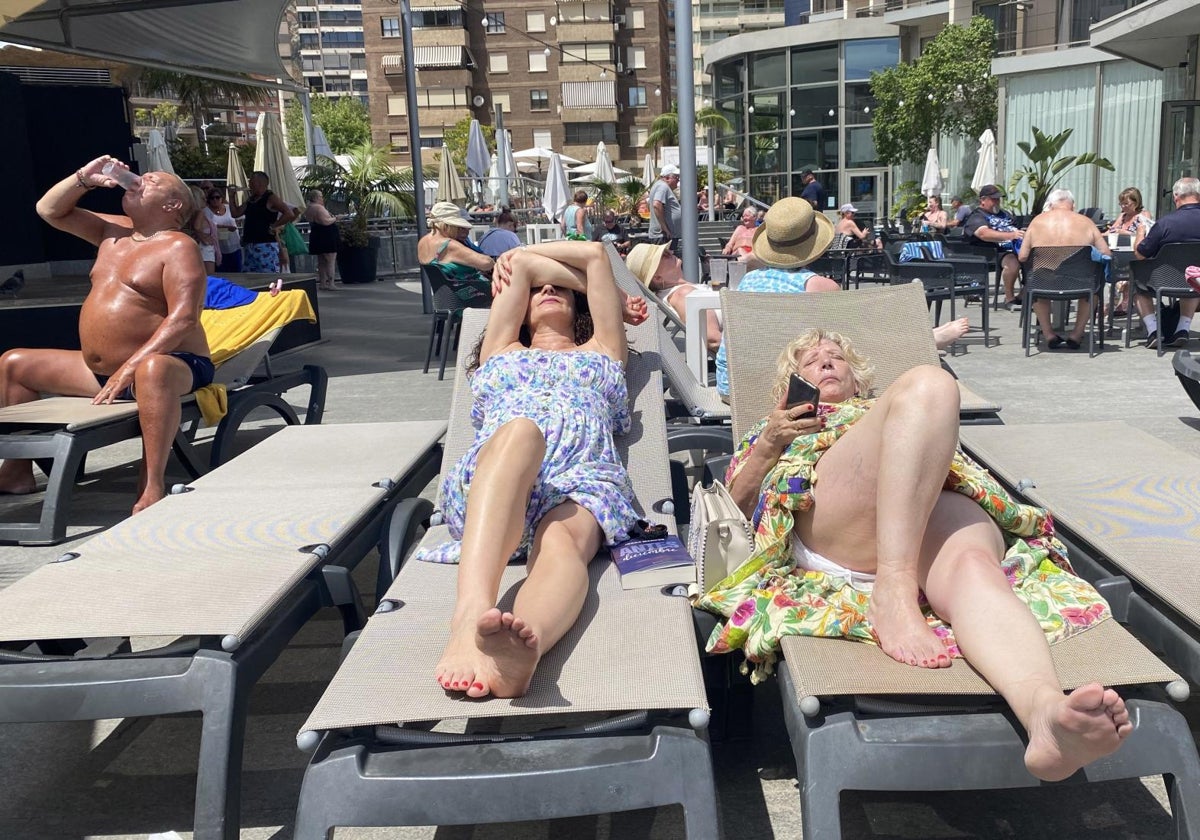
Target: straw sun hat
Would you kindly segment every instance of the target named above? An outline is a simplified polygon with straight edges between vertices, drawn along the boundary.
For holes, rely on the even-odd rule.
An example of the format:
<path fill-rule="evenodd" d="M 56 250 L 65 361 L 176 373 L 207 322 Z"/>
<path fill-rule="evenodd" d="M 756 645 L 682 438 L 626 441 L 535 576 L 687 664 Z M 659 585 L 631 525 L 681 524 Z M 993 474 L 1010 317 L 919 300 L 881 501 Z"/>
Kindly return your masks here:
<path fill-rule="evenodd" d="M 664 253 L 668 247 L 668 243 L 656 244 L 640 243 L 633 248 L 626 258 L 627 267 L 645 286 L 650 287 L 650 283 L 660 264 Z"/>
<path fill-rule="evenodd" d="M 471 222 L 462 217 L 460 208 L 452 202 L 438 201 L 428 210 L 428 220 L 431 224 L 435 222 L 467 229 L 471 229 Z"/>
<path fill-rule="evenodd" d="M 778 201 L 766 212 L 763 223 L 756 231 L 753 240 L 753 254 L 762 262 L 771 267 L 786 269 L 799 268 L 817 259 L 828 250 L 834 237 L 833 224 L 822 214 L 816 212 L 807 200 L 797 197 L 787 197 Z"/>

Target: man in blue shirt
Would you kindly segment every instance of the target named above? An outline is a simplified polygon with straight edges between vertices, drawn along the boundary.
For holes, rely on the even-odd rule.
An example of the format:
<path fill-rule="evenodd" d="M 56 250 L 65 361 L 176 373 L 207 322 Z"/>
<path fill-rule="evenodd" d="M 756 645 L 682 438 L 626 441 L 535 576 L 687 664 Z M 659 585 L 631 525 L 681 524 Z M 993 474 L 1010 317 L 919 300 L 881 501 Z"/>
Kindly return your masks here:
<path fill-rule="evenodd" d="M 825 209 L 826 201 L 826 191 L 823 186 L 815 177 L 814 173 L 810 170 L 804 170 L 801 174 L 801 180 L 804 185 L 800 197 L 808 201 L 816 211 L 821 212 Z"/>
<path fill-rule="evenodd" d="M 482 252 L 495 259 L 505 252 L 520 247 L 522 243 L 516 233 L 517 224 L 514 216 L 509 210 L 505 209 L 496 217 L 495 226 L 481 237 L 478 243 L 478 247 Z"/>
<path fill-rule="evenodd" d="M 1150 259 L 1157 255 L 1162 245 L 1177 242 L 1200 241 L 1200 180 L 1186 176 L 1174 183 L 1172 193 L 1176 210 L 1160 219 L 1146 233 L 1143 226 L 1138 226 L 1138 239 L 1135 246 L 1135 258 Z M 1171 335 L 1160 336 L 1152 298 L 1139 289 L 1135 297 L 1135 302 L 1147 333 L 1146 348 L 1157 349 L 1160 339 L 1167 347 L 1179 347 L 1188 343 L 1191 323 L 1199 302 L 1196 298 L 1179 300 L 1180 315 L 1176 329 Z"/>

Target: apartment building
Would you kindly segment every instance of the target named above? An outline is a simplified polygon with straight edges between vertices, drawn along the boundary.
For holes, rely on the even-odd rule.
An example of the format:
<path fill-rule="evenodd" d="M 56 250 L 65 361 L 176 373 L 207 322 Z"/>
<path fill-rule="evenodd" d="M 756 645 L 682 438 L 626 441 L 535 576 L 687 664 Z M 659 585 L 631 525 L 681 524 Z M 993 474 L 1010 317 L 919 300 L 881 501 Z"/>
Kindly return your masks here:
<path fill-rule="evenodd" d="M 693 52 L 693 74 L 695 90 L 698 97 L 711 100 L 713 93 L 711 78 L 705 70 L 703 54 L 708 47 L 730 36 L 782 27 L 785 23 L 785 0 L 692 0 Z"/>
<path fill-rule="evenodd" d="M 297 0 L 288 21 L 294 33 L 291 45 L 295 51 L 291 59 L 297 66 L 303 82 L 314 93 L 332 97 L 355 96 L 366 105 L 368 101 L 367 61 L 364 47 L 363 6 L 358 0 Z"/>
<path fill-rule="evenodd" d="M 516 0 L 459 3 L 454 0 L 412 0 L 413 37 L 420 147 L 440 149 L 445 129 L 467 116 L 492 124 L 495 105 L 501 105 L 516 149 L 532 146 L 550 147 L 583 160 L 592 160 L 597 142 L 604 141 L 617 164 L 639 165 L 651 121 L 670 106 L 669 59 L 665 48 L 666 4 L 660 0 L 629 2 L 544 2 Z M 412 161 L 399 8 L 386 0 L 366 0 L 362 4 L 374 142 L 391 147 L 396 165 L 407 165 Z"/>

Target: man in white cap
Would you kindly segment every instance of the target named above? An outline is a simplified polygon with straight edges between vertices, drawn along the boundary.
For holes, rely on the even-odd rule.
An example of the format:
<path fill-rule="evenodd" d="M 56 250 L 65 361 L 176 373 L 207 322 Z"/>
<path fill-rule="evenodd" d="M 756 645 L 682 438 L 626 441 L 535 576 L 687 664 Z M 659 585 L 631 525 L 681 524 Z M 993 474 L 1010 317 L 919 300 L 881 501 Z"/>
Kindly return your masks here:
<path fill-rule="evenodd" d="M 648 230 L 649 241 L 656 244 L 667 243 L 672 253 L 677 253 L 678 249 L 682 215 L 681 206 L 675 191 L 679 183 L 679 169 L 674 163 L 662 166 L 659 179 L 652 186 L 649 192 L 650 218 Z"/>

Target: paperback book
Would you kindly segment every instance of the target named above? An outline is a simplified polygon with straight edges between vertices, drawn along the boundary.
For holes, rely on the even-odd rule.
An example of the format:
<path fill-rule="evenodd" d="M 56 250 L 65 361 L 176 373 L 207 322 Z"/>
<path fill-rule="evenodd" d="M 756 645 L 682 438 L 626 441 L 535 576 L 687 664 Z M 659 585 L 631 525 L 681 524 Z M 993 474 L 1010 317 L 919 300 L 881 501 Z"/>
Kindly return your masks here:
<path fill-rule="evenodd" d="M 620 573 L 623 589 L 630 589 L 665 586 L 673 584 L 691 584 L 696 582 L 696 563 L 677 536 L 668 536 L 660 539 L 646 540 L 630 540 L 612 547 L 611 555 Z"/>

